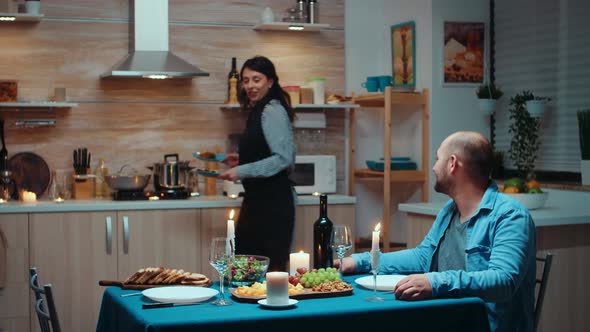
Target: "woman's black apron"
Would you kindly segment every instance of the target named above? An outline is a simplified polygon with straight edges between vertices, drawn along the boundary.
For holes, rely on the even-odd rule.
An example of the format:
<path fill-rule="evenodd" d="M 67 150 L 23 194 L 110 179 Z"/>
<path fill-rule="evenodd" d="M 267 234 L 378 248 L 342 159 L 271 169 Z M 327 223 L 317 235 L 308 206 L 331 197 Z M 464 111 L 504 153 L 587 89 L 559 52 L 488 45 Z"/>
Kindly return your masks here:
<path fill-rule="evenodd" d="M 242 180 L 245 194 L 236 226 L 236 254 L 264 255 L 270 258 L 269 270 L 280 271 L 286 271 L 289 255 L 293 232 L 295 213 L 293 198 L 292 184 L 288 177 L 288 172 L 284 170 L 272 176 L 265 178 L 248 178 Z M 261 120 L 263 107 L 255 107 L 249 114 L 245 131 L 240 139 L 239 150 L 239 165 L 255 162 L 271 156 L 271 151 L 264 137 Z"/>

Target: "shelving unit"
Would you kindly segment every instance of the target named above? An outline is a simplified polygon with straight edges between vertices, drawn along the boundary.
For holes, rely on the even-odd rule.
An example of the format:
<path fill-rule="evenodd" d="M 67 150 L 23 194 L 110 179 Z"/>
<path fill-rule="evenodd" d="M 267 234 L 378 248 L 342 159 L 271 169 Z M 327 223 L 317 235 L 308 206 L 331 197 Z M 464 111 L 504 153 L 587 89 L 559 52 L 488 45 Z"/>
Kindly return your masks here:
<path fill-rule="evenodd" d="M 15 13 L 0 13 L 0 23 L 5 22 L 39 22 L 45 16 L 42 14 L 37 14 Z"/>
<path fill-rule="evenodd" d="M 68 108 L 77 107 L 79 103 L 68 102 L 64 102 L 42 101 L 33 101 L 31 102 L 0 102 L 0 108 Z"/>
<path fill-rule="evenodd" d="M 403 92 L 394 92 L 391 87 L 386 87 L 385 92 L 354 96 L 353 103 L 363 107 L 374 107 L 383 108 L 384 118 L 384 148 L 383 155 L 385 172 L 373 171 L 365 168 L 357 169 L 355 165 L 355 109 L 350 109 L 349 124 L 349 135 L 350 139 L 349 150 L 349 194 L 354 196 L 354 188 L 357 179 L 383 179 L 383 222 L 381 226 L 384 242 L 383 251 L 390 251 L 390 222 L 391 210 L 390 206 L 391 190 L 391 183 L 415 183 L 421 185 L 421 201 L 428 201 L 428 189 L 429 146 L 429 91 L 425 88 L 421 93 Z M 422 113 L 421 161 L 419 170 L 389 171 L 391 163 L 392 111 L 396 111 L 394 107 L 403 105 L 420 106 L 416 109 Z"/>
<path fill-rule="evenodd" d="M 353 103 L 339 103 L 337 104 L 302 104 L 292 105 L 292 109 L 338 109 L 357 108 L 361 106 Z M 221 106 L 221 109 L 230 110 L 240 109 L 240 104 L 225 104 Z"/>
<path fill-rule="evenodd" d="M 314 23 L 316 24 L 293 22 L 272 22 L 270 23 L 259 24 L 254 26 L 254 30 L 258 30 L 275 31 L 288 31 L 311 32 L 318 32 L 322 29 L 330 28 L 330 24 L 322 24 Z"/>

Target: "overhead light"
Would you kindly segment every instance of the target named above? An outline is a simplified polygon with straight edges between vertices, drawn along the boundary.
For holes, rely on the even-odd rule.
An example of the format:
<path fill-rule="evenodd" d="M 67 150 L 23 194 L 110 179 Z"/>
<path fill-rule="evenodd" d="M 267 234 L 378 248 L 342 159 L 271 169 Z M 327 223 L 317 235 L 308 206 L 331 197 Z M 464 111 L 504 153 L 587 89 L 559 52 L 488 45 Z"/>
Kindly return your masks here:
<path fill-rule="evenodd" d="M 304 26 L 300 25 L 289 25 L 288 29 L 291 30 L 297 31 L 301 31 L 304 30 Z"/>
<path fill-rule="evenodd" d="M 150 75 L 146 75 L 142 76 L 145 78 L 156 79 L 166 79 L 170 78 L 170 76 L 165 74 L 151 74 Z"/>
<path fill-rule="evenodd" d="M 13 16 L 0 16 L 0 21 L 14 21 L 17 19 Z"/>

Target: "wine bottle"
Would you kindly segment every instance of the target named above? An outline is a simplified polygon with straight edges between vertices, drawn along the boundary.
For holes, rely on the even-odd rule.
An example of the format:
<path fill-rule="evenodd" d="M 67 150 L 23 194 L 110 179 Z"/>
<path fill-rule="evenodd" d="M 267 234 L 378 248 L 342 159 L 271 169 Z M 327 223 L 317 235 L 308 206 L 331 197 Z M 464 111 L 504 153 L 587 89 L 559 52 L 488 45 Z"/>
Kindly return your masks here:
<path fill-rule="evenodd" d="M 230 104 L 238 103 L 237 95 L 238 91 L 239 81 L 239 74 L 236 67 L 236 58 L 232 56 L 232 68 L 229 73 L 228 76 L 228 96 L 227 103 Z"/>
<path fill-rule="evenodd" d="M 314 269 L 333 267 L 333 259 L 331 247 L 331 240 L 333 224 L 327 216 L 327 195 L 323 193 L 320 197 L 320 213 L 319 217 L 314 224 L 314 235 L 313 239 L 314 247 Z"/>

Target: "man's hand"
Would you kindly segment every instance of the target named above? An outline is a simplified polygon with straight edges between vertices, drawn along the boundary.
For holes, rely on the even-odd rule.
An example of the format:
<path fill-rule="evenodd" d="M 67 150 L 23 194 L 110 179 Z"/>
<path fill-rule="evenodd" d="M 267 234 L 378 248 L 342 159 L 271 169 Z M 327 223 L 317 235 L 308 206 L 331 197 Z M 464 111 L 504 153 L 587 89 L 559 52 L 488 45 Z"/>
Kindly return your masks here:
<path fill-rule="evenodd" d="M 406 277 L 399 282 L 395 287 L 394 291 L 397 299 L 406 300 L 418 300 L 430 298 L 432 297 L 432 287 L 426 275 L 424 274 L 414 274 Z"/>
<path fill-rule="evenodd" d="M 217 177 L 220 179 L 232 181 L 234 181 L 238 180 L 237 167 L 235 167 L 228 170 L 223 173 L 222 173 Z"/>
<path fill-rule="evenodd" d="M 343 262 L 342 273 L 345 274 L 350 274 L 354 272 L 356 268 L 356 264 L 353 258 L 351 257 L 345 257 L 344 259 L 343 257 Z M 334 267 L 339 268 L 340 264 L 340 260 L 334 260 Z"/>

